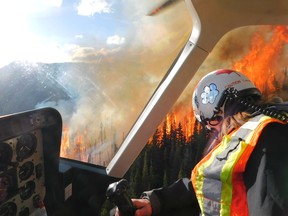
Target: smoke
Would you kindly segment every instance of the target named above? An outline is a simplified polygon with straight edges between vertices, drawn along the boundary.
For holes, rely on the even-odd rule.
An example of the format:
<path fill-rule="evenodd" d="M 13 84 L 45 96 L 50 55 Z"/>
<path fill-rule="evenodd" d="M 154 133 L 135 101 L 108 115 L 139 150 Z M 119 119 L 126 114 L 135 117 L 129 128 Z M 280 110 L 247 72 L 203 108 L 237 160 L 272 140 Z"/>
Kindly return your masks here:
<path fill-rule="evenodd" d="M 100 43 L 103 47 L 99 47 L 98 39 L 93 42 L 93 38 L 89 38 L 89 43 L 86 42 L 74 47 L 72 54 L 74 61 L 85 62 L 80 64 L 75 63 L 74 67 L 64 68 L 55 80 L 67 93 L 72 98 L 68 101 L 61 100 L 56 102 L 52 102 L 42 101 L 41 106 L 49 105 L 54 107 L 59 110 L 62 115 L 65 125 L 69 128 L 70 148 L 75 148 L 76 145 L 73 139 L 78 133 L 88 135 L 83 141 L 89 142 L 87 149 L 93 149 L 92 154 L 100 150 L 107 155 L 111 155 L 111 144 L 119 146 L 150 98 L 174 60 L 174 57 L 178 55 L 184 42 L 183 35 L 188 39 L 191 27 L 191 20 L 184 19 L 190 15 L 184 13 L 177 13 L 177 16 L 170 14 L 176 11 L 185 11 L 185 4 L 176 4 L 172 10 L 168 9 L 158 16 L 150 17 L 146 15 L 154 5 L 159 5 L 152 1 L 143 1 L 141 7 L 132 0 L 128 0 L 123 3 L 124 7 L 120 21 L 127 23 L 126 33 L 116 33 L 110 36 L 117 35 L 121 38 L 121 43 L 106 44 Z M 110 148 L 105 143 L 110 143 Z M 102 161 L 107 161 L 104 157 Z M 170 21 L 167 22 L 168 17 Z"/>
<path fill-rule="evenodd" d="M 178 49 L 169 49 L 171 41 L 176 41 L 189 31 L 179 27 L 179 32 L 175 32 L 171 25 L 164 28 L 161 24 L 161 19 L 166 16 L 154 18 L 152 26 L 152 18 L 143 16 L 143 11 L 138 11 L 135 4 L 134 17 L 131 28 L 123 38 L 124 43 L 120 43 L 118 47 L 116 46 L 99 49 L 83 47 L 73 54 L 75 59 L 90 63 L 88 67 L 83 67 L 78 70 L 66 72 L 61 79 L 66 81 L 65 86 L 73 96 L 77 93 L 73 101 L 72 107 L 67 107 L 69 103 L 62 101 L 58 102 L 57 106 L 60 110 L 72 112 L 65 121 L 69 124 L 69 133 L 75 133 L 80 130 L 87 130 L 91 144 L 88 148 L 93 149 L 90 154 L 100 154 L 100 150 L 109 156 L 111 151 L 106 143 L 115 143 L 118 147 L 127 133 L 153 93 L 153 92 L 166 72 L 168 67 L 174 59 L 169 59 L 169 56 L 176 56 L 181 48 L 180 43 Z M 223 37 L 208 56 L 197 72 L 194 78 L 176 103 L 171 112 L 177 113 L 177 120 L 180 122 L 187 117 L 187 113 L 191 113 L 191 97 L 196 84 L 204 75 L 211 71 L 222 68 L 233 68 L 234 64 L 242 59 L 251 49 L 251 40 L 256 33 L 268 40 L 276 28 L 269 26 L 254 26 L 234 30 Z M 281 47 L 283 52 L 274 58 L 280 61 L 270 63 L 279 71 L 285 67 L 285 58 L 288 56 L 284 49 L 287 45 L 283 42 Z M 153 33 L 153 37 L 147 37 L 148 32 Z M 133 13 L 131 11 L 127 9 L 126 13 Z M 106 158 L 102 161 L 107 161 Z"/>

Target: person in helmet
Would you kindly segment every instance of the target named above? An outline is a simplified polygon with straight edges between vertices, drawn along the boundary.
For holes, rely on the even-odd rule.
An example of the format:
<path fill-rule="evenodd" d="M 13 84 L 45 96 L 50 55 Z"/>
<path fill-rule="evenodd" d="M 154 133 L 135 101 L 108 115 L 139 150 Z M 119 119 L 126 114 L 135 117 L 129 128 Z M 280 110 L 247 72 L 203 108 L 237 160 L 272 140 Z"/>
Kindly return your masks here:
<path fill-rule="evenodd" d="M 192 106 L 197 119 L 211 134 L 215 135 L 215 139 L 208 143 L 203 157 L 192 170 L 191 179 L 186 178 L 180 179 L 170 186 L 147 191 L 142 194 L 141 199 L 131 199 L 136 209 L 135 215 L 139 216 L 158 215 L 203 215 L 246 215 L 259 216 L 288 215 L 288 145 L 287 136 L 288 132 L 286 112 L 281 110 L 284 106 L 277 103 L 283 101 L 279 98 L 265 102 L 259 90 L 246 76 L 234 70 L 222 69 L 211 72 L 202 78 L 195 88 L 192 97 Z M 115 215 L 119 215 L 118 210 Z"/>
<path fill-rule="evenodd" d="M 220 126 L 223 119 L 228 116 L 231 116 L 237 112 L 242 111 L 237 103 L 232 104 L 225 100 L 225 96 L 227 95 L 227 89 L 232 89 L 232 88 L 238 92 L 238 97 L 243 97 L 250 98 L 256 100 L 261 98 L 261 93 L 256 87 L 247 77 L 240 73 L 235 71 L 229 70 L 218 70 L 210 73 L 203 77 L 196 87 L 193 93 L 192 100 L 192 105 L 195 116 L 199 122 L 203 124 L 208 130 L 220 130 L 219 126 Z"/>

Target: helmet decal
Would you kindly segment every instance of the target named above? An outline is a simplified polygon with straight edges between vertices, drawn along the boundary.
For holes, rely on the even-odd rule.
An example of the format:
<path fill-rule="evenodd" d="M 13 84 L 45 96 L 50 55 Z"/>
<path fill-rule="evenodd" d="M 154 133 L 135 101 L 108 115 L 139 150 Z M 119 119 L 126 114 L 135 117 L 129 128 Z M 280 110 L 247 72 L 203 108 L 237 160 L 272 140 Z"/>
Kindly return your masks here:
<path fill-rule="evenodd" d="M 213 104 L 216 98 L 219 93 L 219 90 L 218 90 L 216 85 L 213 83 L 208 86 L 206 86 L 205 85 L 204 90 L 201 94 L 202 102 L 204 104 L 209 104 L 207 103 Z"/>
<path fill-rule="evenodd" d="M 226 69 L 220 69 L 222 70 L 217 70 L 216 73 L 216 75 L 227 74 L 235 73 L 235 71 L 234 70 Z"/>

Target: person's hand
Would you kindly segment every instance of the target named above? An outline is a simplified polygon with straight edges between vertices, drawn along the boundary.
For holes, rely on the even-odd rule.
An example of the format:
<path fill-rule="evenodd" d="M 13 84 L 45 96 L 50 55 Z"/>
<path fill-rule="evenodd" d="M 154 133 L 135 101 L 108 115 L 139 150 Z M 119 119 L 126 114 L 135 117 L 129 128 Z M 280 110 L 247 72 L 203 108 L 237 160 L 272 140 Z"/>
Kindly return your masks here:
<path fill-rule="evenodd" d="M 136 209 L 135 216 L 151 216 L 152 214 L 152 207 L 150 201 L 147 199 L 132 199 L 133 204 L 137 210 Z M 117 207 L 116 211 L 115 216 L 120 216 L 120 213 Z"/>
<path fill-rule="evenodd" d="M 132 201 L 136 209 L 137 209 L 135 213 L 135 216 L 151 216 L 152 214 L 152 207 L 150 201 L 147 199 L 132 199 Z"/>

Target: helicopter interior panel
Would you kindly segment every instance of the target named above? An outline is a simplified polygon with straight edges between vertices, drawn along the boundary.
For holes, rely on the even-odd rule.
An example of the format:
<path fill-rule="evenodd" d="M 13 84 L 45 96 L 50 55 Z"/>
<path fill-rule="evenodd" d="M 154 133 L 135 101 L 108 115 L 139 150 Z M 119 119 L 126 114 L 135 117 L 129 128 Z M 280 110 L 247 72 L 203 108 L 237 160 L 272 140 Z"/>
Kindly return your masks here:
<path fill-rule="evenodd" d="M 62 122 L 60 114 L 55 110 L 51 108 L 46 108 L 5 116 L 0 118 L 0 215 L 20 215 L 18 216 L 46 214 L 46 211 L 52 211 L 51 206 L 59 184 L 50 177 L 57 176 L 58 172 L 60 148 L 62 128 Z"/>

